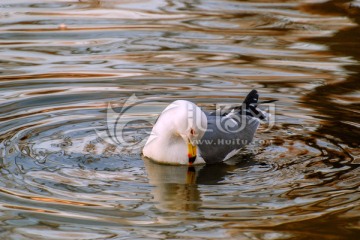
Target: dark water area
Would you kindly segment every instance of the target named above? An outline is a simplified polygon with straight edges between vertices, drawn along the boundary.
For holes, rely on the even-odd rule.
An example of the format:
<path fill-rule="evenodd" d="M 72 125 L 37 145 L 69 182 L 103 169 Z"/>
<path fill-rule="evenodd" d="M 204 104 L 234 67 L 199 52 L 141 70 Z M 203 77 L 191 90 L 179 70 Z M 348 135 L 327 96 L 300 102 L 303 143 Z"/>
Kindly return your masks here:
<path fill-rule="evenodd" d="M 360 1 L 286 1 L 233 1 L 229 0 L 181 1 L 51 0 L 1 0 L 0 8 L 0 239 L 250 239 L 358 239 L 360 235 L 360 147 Z M 164 105 L 176 99 L 189 99 L 205 109 L 214 109 L 216 104 L 237 104 L 252 89 L 258 89 L 261 100 L 279 100 L 270 106 L 275 120 L 273 125 L 262 124 L 253 142 L 240 155 L 223 164 L 191 167 L 155 164 L 141 157 L 141 147 L 123 146 L 106 137 L 126 104 L 138 106 L 137 110 L 126 114 L 125 121 L 133 121 L 122 138 L 131 143 L 136 143 L 146 138 L 151 125 Z"/>

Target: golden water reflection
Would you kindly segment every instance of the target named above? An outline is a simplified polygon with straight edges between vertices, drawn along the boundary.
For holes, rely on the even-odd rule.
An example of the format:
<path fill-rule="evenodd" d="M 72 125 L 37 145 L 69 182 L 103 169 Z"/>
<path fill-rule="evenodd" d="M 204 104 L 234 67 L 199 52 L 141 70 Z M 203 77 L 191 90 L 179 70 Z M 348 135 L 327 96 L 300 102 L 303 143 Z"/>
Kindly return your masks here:
<path fill-rule="evenodd" d="M 67 1 L 5 0 L 0 3 L 0 73 L 0 201 L 1 239 L 82 239 L 133 238 L 328 239 L 358 239 L 359 231 L 359 103 L 359 27 L 360 5 L 355 1 L 238 1 L 227 0 L 215 1 L 115 1 L 95 0 Z M 105 116 L 108 102 L 117 110 L 133 93 L 141 100 L 156 100 L 166 103 L 179 98 L 193 101 L 210 111 L 217 103 L 228 104 L 238 103 L 247 92 L 254 88 L 259 89 L 261 100 L 276 99 L 276 125 L 269 130 L 265 125 L 260 128 L 254 142 L 240 156 L 225 164 L 207 166 L 185 167 L 160 165 L 141 159 L 140 150 L 123 148 L 99 138 L 95 130 L 106 130 Z M 150 126 L 138 123 L 126 133 L 130 141 L 136 142 L 147 134 Z M 157 111 L 148 109 L 131 118 L 156 118 Z"/>

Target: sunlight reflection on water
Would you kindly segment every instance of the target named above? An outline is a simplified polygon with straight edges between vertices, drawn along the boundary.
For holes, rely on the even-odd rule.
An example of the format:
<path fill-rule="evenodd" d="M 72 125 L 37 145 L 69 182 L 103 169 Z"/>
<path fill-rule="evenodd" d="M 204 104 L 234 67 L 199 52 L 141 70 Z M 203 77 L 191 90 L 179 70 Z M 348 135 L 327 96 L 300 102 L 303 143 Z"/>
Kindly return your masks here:
<path fill-rule="evenodd" d="M 300 1 L 148 1 L 100 1 L 36 1 L 8 0 L 0 2 L 0 49 L 1 53 L 0 108 L 0 214 L 2 239 L 67 239 L 148 238 L 191 238 L 274 239 L 301 238 L 357 239 L 359 226 L 359 105 L 359 26 L 360 6 L 335 1 L 307 3 Z M 105 130 L 105 114 L 109 101 L 117 108 L 134 93 L 141 100 L 156 99 L 166 102 L 181 98 L 194 101 L 205 109 L 213 109 L 216 103 L 237 103 L 253 88 L 259 89 L 261 100 L 276 99 L 276 124 L 270 131 L 260 127 L 254 143 L 241 155 L 227 163 L 192 168 L 158 165 L 141 158 L 140 150 L 122 149 L 99 138 L 94 130 Z M 150 126 L 138 124 L 128 131 L 128 138 L 141 139 Z M 140 117 L 156 117 L 157 111 L 147 109 Z"/>

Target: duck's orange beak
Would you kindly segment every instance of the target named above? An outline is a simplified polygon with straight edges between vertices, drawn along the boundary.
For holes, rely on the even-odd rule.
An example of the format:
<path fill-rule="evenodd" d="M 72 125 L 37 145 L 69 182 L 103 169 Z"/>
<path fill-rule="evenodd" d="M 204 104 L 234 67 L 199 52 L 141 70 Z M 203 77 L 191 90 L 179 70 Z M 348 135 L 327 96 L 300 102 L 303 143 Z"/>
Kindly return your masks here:
<path fill-rule="evenodd" d="M 189 163 L 190 165 L 193 164 L 196 159 L 196 145 L 193 145 L 193 144 L 189 142 L 188 145 L 188 153 Z"/>

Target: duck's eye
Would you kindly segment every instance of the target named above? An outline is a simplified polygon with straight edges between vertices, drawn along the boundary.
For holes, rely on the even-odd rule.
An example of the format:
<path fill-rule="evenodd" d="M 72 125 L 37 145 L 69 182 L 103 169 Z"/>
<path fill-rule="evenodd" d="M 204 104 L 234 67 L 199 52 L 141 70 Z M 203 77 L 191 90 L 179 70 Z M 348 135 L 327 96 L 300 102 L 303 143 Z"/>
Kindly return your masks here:
<path fill-rule="evenodd" d="M 195 134 L 195 130 L 191 128 L 190 130 L 190 134 L 193 135 Z"/>

